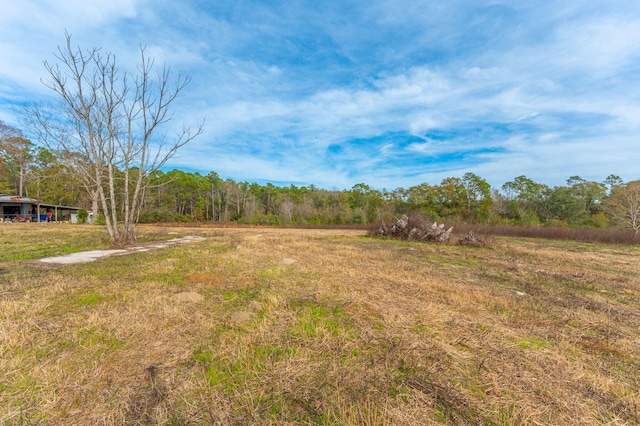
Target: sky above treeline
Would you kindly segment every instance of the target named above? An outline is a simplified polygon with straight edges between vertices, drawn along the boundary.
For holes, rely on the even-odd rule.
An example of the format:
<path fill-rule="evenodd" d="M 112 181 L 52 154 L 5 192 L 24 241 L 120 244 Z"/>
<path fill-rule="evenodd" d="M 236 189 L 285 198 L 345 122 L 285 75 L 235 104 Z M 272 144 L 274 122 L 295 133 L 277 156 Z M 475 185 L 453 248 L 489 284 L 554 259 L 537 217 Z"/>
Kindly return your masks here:
<path fill-rule="evenodd" d="M 169 137 L 185 123 L 193 127 L 206 118 L 204 134 L 180 150 L 166 166 L 192 172 L 215 171 L 223 178 L 264 183 L 307 185 L 343 190 L 362 182 L 379 189 L 405 188 L 425 182 L 438 185 L 442 179 L 474 172 L 496 187 L 521 175 L 551 186 L 562 185 L 573 175 L 600 182 L 613 173 L 628 181 L 640 178 L 640 0 L 542 0 L 518 1 L 450 0 L 284 1 L 206 0 L 0 0 L 0 120 L 20 128 L 16 105 L 49 100 L 54 94 L 40 82 L 48 77 L 42 61 L 55 62 L 54 52 L 65 43 L 65 30 L 72 34 L 72 43 L 86 49 L 97 47 L 116 55 L 120 69 L 135 71 L 142 44 L 156 61 L 193 78 L 175 105 L 175 120 L 166 129 Z"/>

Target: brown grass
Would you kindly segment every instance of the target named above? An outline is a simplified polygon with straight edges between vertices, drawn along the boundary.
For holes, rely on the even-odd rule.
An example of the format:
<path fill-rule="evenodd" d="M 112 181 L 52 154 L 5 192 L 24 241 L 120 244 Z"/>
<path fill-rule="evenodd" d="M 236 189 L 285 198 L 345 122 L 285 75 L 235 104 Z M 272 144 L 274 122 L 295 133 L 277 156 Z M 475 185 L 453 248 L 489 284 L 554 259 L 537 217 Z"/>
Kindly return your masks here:
<path fill-rule="evenodd" d="M 475 225 L 458 224 L 454 226 L 455 232 L 465 234 L 471 230 L 480 235 L 506 236 L 510 237 L 527 238 L 539 238 L 557 240 L 567 240 L 591 243 L 618 244 L 640 244 L 640 233 L 637 233 L 631 229 L 603 229 L 587 227 L 582 228 L 537 226 L 533 227 L 517 226 Z"/>
<path fill-rule="evenodd" d="M 0 298 L 0 424 L 301 424 L 370 425 L 479 424 L 640 424 L 640 297 L 639 247 L 494 237 L 487 248 L 386 241 L 364 237 L 364 231 L 343 230 L 143 228 L 143 232 L 156 236 L 170 232 L 209 237 L 204 242 L 98 261 L 92 264 L 46 267 L 29 260 L 1 260 Z M 1 241 L 29 237 L 27 224 L 0 230 Z M 196 292 L 205 297 L 201 302 L 183 302 L 173 296 L 183 292 Z M 73 240 L 75 227 L 69 227 L 68 238 Z"/>
<path fill-rule="evenodd" d="M 630 229 L 606 229 L 587 227 L 581 227 L 521 226 L 469 224 L 462 223 L 446 223 L 446 229 L 453 226 L 452 241 L 462 238 L 471 231 L 477 236 L 487 240 L 494 236 L 559 240 L 565 240 L 589 243 L 618 244 L 633 245 L 640 244 L 640 233 Z M 413 226 L 429 226 L 431 222 L 418 215 L 410 216 Z M 367 226 L 368 235 L 373 236 L 379 235 L 381 224 L 371 224 Z M 408 228 L 405 232 L 396 234 L 395 238 L 406 240 L 410 230 Z"/>

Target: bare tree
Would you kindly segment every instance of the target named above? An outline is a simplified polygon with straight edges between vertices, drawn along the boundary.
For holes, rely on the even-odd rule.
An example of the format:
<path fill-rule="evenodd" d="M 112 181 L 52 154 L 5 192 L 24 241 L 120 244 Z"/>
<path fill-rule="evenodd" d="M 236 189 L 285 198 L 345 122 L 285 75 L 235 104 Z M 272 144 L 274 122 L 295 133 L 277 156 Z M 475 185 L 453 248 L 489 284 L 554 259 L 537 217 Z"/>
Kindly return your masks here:
<path fill-rule="evenodd" d="M 110 53 L 103 54 L 100 49 L 94 48 L 86 51 L 72 46 L 70 34 L 66 33 L 66 45 L 58 47 L 57 57 L 58 63 L 44 63 L 50 78 L 42 82 L 57 94 L 59 103 L 49 107 L 30 107 L 28 117 L 38 130 L 40 138 L 47 146 L 62 152 L 71 169 L 81 177 L 85 187 L 103 215 L 107 230 L 114 243 L 122 245 L 135 241 L 135 228 L 138 222 L 145 192 L 155 172 L 161 167 L 184 145 L 203 132 L 202 124 L 194 131 L 184 126 L 171 141 L 156 135 L 158 129 L 172 119 L 171 106 L 191 80 L 179 75 L 172 81 L 170 70 L 165 65 L 156 75 L 153 71 L 154 61 L 146 56 L 144 47 L 140 48 L 141 61 L 134 76 L 116 67 L 116 57 Z"/>
<path fill-rule="evenodd" d="M 640 233 L 640 181 L 633 181 L 623 185 L 615 186 L 612 190 L 606 205 L 605 209 L 616 225 L 634 230 L 636 234 Z"/>

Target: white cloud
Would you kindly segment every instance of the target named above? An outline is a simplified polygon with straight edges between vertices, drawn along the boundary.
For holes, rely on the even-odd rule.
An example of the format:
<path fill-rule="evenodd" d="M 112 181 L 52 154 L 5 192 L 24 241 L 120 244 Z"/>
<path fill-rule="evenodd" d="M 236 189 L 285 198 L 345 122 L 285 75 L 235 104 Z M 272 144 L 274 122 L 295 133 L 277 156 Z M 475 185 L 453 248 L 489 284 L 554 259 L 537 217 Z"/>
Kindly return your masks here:
<path fill-rule="evenodd" d="M 556 50 L 555 65 L 567 68 L 571 71 L 580 70 L 601 78 L 615 73 L 632 61 L 640 59 L 640 46 L 637 42 L 640 37 L 640 20 L 621 17 L 614 19 L 610 17 L 604 17 L 561 27 L 556 37 L 557 43 Z"/>
<path fill-rule="evenodd" d="M 272 75 L 276 76 L 280 76 L 282 73 L 282 72 L 281 68 L 275 65 L 272 65 L 267 68 L 267 72 Z"/>
<path fill-rule="evenodd" d="M 3 2 L 0 18 L 0 41 L 0 55 L 3 59 L 0 64 L 0 81 L 4 80 L 14 82 L 16 91 L 33 91 L 41 96 L 45 91 L 40 83 L 44 70 L 42 64 L 43 60 L 51 60 L 58 45 L 64 44 L 64 34 L 65 30 L 71 33 L 73 37 L 72 41 L 86 48 L 104 45 L 100 43 L 94 44 L 101 35 L 109 32 L 107 26 L 121 19 L 128 19 L 136 17 L 138 8 L 143 0 L 112 0 L 105 2 L 74 0 L 59 1 L 55 0 L 22 0 Z"/>
<path fill-rule="evenodd" d="M 604 0 L 543 2 L 505 2 L 500 8 L 468 0 L 441 2 L 385 0 L 331 7 L 309 3 L 295 7 L 239 2 L 231 6 L 225 3 L 116 0 L 108 2 L 27 0 L 4 2 L 0 26 L 0 120 L 14 118 L 7 105 L 45 97 L 42 60 L 50 59 L 67 28 L 82 47 L 100 46 L 117 54 L 120 67 L 133 69 L 139 58 L 138 45 L 147 44 L 149 55 L 194 78 L 177 103 L 175 126 L 207 117 L 206 134 L 184 148 L 172 165 L 211 170 L 236 179 L 269 179 L 346 186 L 362 181 L 381 188 L 408 185 L 472 171 L 496 183 L 523 173 L 549 183 L 570 175 L 631 174 L 638 167 L 632 159 L 640 132 L 640 88 L 637 84 L 640 59 L 640 6 L 628 0 L 611 3 Z M 426 137 L 433 133 L 446 135 L 442 139 Z M 461 157 L 447 163 L 447 154 Z M 405 164 L 403 155 L 418 160 Z M 406 140 L 394 140 L 394 135 L 406 136 Z"/>
<path fill-rule="evenodd" d="M 122 18 L 134 18 L 137 14 L 137 6 L 142 2 L 138 0 L 115 0 L 105 1 L 67 0 L 22 0 L 18 2 L 3 2 L 2 8 L 3 12 L 0 18 L 0 26 L 7 28 L 18 28 L 25 26 L 42 30 L 48 33 L 58 33 L 61 27 L 71 24 L 75 27 L 84 27 L 99 26 L 111 20 Z"/>

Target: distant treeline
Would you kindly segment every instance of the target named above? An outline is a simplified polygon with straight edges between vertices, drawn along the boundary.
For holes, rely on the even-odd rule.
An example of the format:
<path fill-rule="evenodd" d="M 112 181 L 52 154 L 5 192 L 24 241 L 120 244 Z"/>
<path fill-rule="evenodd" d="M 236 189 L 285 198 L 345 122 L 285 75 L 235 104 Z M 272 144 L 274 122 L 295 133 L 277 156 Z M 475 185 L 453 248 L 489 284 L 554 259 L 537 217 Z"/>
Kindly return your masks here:
<path fill-rule="evenodd" d="M 615 227 L 638 229 L 640 225 L 640 181 L 624 182 L 617 176 L 611 175 L 602 182 L 588 181 L 578 176 L 569 177 L 565 185 L 552 187 L 536 182 L 525 176 L 519 176 L 497 188 L 492 188 L 485 179 L 473 173 L 447 178 L 438 184 L 423 183 L 407 188 L 379 191 L 362 182 L 344 190 L 327 190 L 314 186 L 280 186 L 221 179 L 215 171 L 205 175 L 176 170 L 154 174 L 146 192 L 139 222 L 232 222 L 240 224 L 271 225 L 369 224 L 384 221 L 388 223 L 405 213 L 415 213 L 437 222 L 474 224 L 571 226 L 604 228 Z M 81 206 L 89 210 L 98 210 L 91 196 L 91 188 L 85 187 L 65 161 L 51 151 L 26 143 L 11 155 L 5 155 L 0 166 L 0 192 L 25 195 L 56 204 Z"/>
<path fill-rule="evenodd" d="M 630 186 L 613 174 L 603 182 L 588 181 L 576 176 L 570 177 L 565 186 L 549 187 L 521 175 L 506 183 L 499 189 L 493 189 L 483 178 L 468 172 L 464 176 L 447 178 L 437 185 L 425 183 L 407 188 L 399 188 L 392 190 L 377 190 L 362 182 L 346 190 L 326 190 L 313 186 L 276 186 L 222 179 L 214 172 L 204 175 L 174 170 L 156 175 L 153 189 L 147 193 L 142 222 L 210 221 L 260 225 L 349 224 L 369 224 L 383 221 L 390 222 L 405 213 L 417 213 L 426 218 L 440 222 L 513 225 L 589 226 L 602 228 L 627 225 L 624 213 L 622 190 Z"/>

